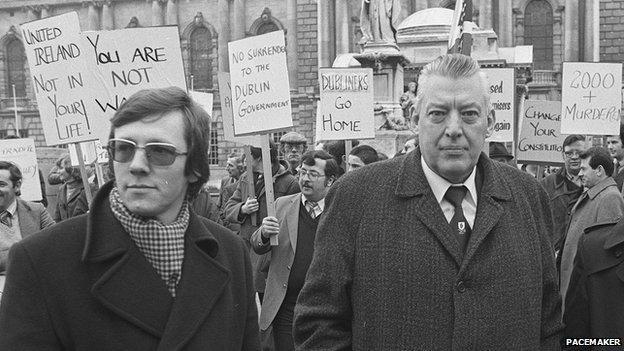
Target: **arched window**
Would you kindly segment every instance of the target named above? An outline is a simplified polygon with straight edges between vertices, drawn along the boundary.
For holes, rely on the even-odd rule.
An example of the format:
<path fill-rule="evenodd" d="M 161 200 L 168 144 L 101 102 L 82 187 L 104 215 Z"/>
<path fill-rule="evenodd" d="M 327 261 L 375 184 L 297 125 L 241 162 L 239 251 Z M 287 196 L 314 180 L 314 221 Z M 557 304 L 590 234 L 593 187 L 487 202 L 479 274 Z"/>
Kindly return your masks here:
<path fill-rule="evenodd" d="M 7 89 L 9 97 L 13 97 L 13 90 L 12 86 L 15 85 L 15 93 L 17 97 L 22 97 L 26 96 L 26 78 L 24 70 L 24 65 L 26 58 L 24 48 L 22 43 L 19 39 L 15 38 L 10 40 L 9 40 L 6 46 L 7 78 Z"/>
<path fill-rule="evenodd" d="M 264 8 L 264 9 L 259 18 L 256 19 L 252 24 L 250 28 L 250 33 L 253 35 L 260 35 L 275 31 L 282 30 L 284 29 L 283 25 L 277 19 L 273 17 L 269 8 Z"/>
<path fill-rule="evenodd" d="M 208 28 L 204 26 L 199 26 L 191 32 L 190 39 L 190 71 L 193 78 L 193 90 L 204 89 L 208 89 L 212 88 L 212 81 L 211 56 L 210 58 L 211 51 L 212 35 Z"/>
<path fill-rule="evenodd" d="M 260 35 L 279 30 L 279 27 L 273 22 L 268 22 L 261 24 L 257 31 L 257 35 Z"/>
<path fill-rule="evenodd" d="M 540 70 L 552 70 L 553 66 L 553 11 L 551 5 L 546 0 L 531 0 L 528 4 L 525 10 L 524 21 L 524 45 L 533 45 L 533 52 L 534 68 Z"/>

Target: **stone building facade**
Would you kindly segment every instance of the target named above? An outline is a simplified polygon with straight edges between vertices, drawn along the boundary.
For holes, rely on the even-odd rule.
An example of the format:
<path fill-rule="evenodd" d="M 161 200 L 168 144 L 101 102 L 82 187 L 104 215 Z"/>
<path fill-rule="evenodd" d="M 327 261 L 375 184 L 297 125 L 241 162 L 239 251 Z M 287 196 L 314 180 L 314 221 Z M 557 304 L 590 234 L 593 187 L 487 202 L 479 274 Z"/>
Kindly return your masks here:
<path fill-rule="evenodd" d="M 359 21 L 362 0 L 37 0 L 0 0 L 0 137 L 14 133 L 17 126 L 22 134 L 35 139 L 38 147 L 45 144 L 19 30 L 20 23 L 72 11 L 77 11 L 84 30 L 118 29 L 131 26 L 178 25 L 188 87 L 215 94 L 211 158 L 213 164 L 223 166 L 228 155 L 236 146 L 224 141 L 217 87 L 217 71 L 228 70 L 227 42 L 280 29 L 285 30 L 293 112 L 294 130 L 305 134 L 312 144 L 314 133 L 314 118 L 318 96 L 317 68 L 331 66 L 340 54 L 359 52 L 361 48 Z M 565 61 L 593 61 L 624 62 L 624 0 L 474 0 L 473 21 L 482 29 L 494 29 L 498 47 L 533 45 L 532 81 L 529 85 L 530 95 L 557 100 L 560 96 L 561 65 Z M 448 5 L 450 0 L 400 0 L 402 18 L 426 8 Z M 20 126 L 15 125 L 15 109 Z"/>

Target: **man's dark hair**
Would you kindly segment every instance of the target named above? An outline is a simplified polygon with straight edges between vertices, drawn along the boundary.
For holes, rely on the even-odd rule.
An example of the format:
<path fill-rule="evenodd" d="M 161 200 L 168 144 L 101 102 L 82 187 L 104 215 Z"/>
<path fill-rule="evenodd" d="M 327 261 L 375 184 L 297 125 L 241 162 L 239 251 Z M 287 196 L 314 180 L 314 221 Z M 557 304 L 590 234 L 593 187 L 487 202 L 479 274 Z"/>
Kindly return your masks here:
<path fill-rule="evenodd" d="M 620 128 L 619 133 L 620 142 L 624 144 L 624 124 L 620 124 Z"/>
<path fill-rule="evenodd" d="M 571 134 L 566 137 L 563 142 L 563 148 L 572 144 L 578 141 L 583 141 L 583 143 L 586 139 L 585 136 L 578 134 Z"/>
<path fill-rule="evenodd" d="M 328 141 L 323 145 L 323 149 L 333 156 L 339 165 L 343 164 L 342 163 L 342 157 L 345 156 L 345 140 L 336 140 L 334 141 Z M 352 146 L 359 146 L 359 141 L 357 140 L 352 140 Z"/>
<path fill-rule="evenodd" d="M 109 137 L 114 138 L 115 128 L 144 119 L 148 116 L 154 116 L 156 120 L 166 113 L 177 111 L 182 113 L 184 124 L 184 135 L 188 150 L 185 171 L 186 176 L 195 175 L 199 180 L 188 185 L 187 196 L 192 200 L 209 178 L 210 173 L 208 155 L 210 135 L 210 115 L 196 103 L 192 99 L 182 88 L 172 87 L 142 90 L 134 94 L 125 101 L 117 111 L 111 120 L 111 129 Z M 112 158 L 110 164 L 112 170 Z"/>
<path fill-rule="evenodd" d="M 377 151 L 372 147 L 368 145 L 359 145 L 351 150 L 350 155 L 356 156 L 366 165 L 376 162 L 379 160 Z"/>
<path fill-rule="evenodd" d="M 332 177 L 336 180 L 340 174 L 340 167 L 332 155 L 327 152 L 323 150 L 311 150 L 304 153 L 302 157 L 301 163 L 310 166 L 314 166 L 316 162 L 315 159 L 319 159 L 326 160 L 325 168 L 324 172 L 326 177 L 326 179 Z"/>
<path fill-rule="evenodd" d="M 75 181 L 80 182 L 82 181 L 82 175 L 78 166 L 72 166 L 71 163 L 71 159 L 69 155 L 68 155 L 61 159 L 60 166 L 60 168 L 65 170 L 70 176 L 74 178 Z"/>
<path fill-rule="evenodd" d="M 0 170 L 8 170 L 10 175 L 9 178 L 11 181 L 14 187 L 16 186 L 18 182 L 22 180 L 22 174 L 20 169 L 15 163 L 8 161 L 0 161 Z"/>
<path fill-rule="evenodd" d="M 580 154 L 580 158 L 584 160 L 590 158 L 589 162 L 589 166 L 593 169 L 595 169 L 599 166 L 603 166 L 604 169 L 607 176 L 612 176 L 614 169 L 614 165 L 611 157 L 609 152 L 606 148 L 600 147 L 591 147 L 585 151 Z"/>
<path fill-rule="evenodd" d="M 277 145 L 273 140 L 269 140 L 270 152 L 271 164 L 275 164 L 279 162 L 278 157 L 278 150 Z M 250 149 L 252 158 L 258 160 L 256 159 L 262 158 L 262 149 L 258 147 L 251 146 Z"/>

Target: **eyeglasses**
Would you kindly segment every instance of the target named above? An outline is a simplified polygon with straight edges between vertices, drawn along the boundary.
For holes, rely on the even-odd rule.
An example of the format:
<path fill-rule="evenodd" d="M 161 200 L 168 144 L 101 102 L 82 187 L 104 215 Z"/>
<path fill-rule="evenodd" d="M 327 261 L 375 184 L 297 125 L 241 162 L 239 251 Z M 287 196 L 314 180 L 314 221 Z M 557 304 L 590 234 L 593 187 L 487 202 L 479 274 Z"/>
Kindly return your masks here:
<path fill-rule="evenodd" d="M 293 151 L 291 150 L 295 150 L 299 152 L 302 152 L 304 148 L 304 145 L 302 144 L 290 144 L 286 143 L 285 145 L 284 143 L 284 151 L 287 153 Z"/>
<path fill-rule="evenodd" d="M 301 168 L 300 170 L 299 168 L 299 173 L 300 177 L 303 177 L 308 176 L 311 181 L 315 181 L 321 178 L 326 176 L 321 174 L 315 171 L 309 171 L 305 169 Z"/>
<path fill-rule="evenodd" d="M 564 151 L 564 155 L 567 157 L 578 156 L 582 153 L 582 151 L 576 150 L 571 150 L 567 151 Z"/>
<path fill-rule="evenodd" d="M 174 163 L 177 156 L 182 155 L 187 155 L 188 152 L 180 153 L 174 145 L 166 143 L 148 143 L 141 147 L 136 144 L 135 142 L 123 139 L 110 139 L 107 146 L 107 150 L 110 156 L 114 161 L 122 163 L 130 162 L 133 159 L 137 149 L 144 149 L 148 160 L 152 165 L 161 166 L 168 166 Z"/>

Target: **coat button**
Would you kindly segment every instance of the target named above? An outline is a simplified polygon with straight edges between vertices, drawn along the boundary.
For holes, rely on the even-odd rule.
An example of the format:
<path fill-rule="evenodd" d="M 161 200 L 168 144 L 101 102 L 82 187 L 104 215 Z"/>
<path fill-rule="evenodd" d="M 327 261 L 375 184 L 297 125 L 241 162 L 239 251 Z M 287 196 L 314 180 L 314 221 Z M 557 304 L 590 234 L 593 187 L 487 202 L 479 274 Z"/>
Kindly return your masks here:
<path fill-rule="evenodd" d="M 291 270 L 291 266 L 289 264 L 287 267 L 288 270 Z"/>
<path fill-rule="evenodd" d="M 463 281 L 459 281 L 456 286 L 457 290 L 459 293 L 463 293 L 465 292 L 467 288 L 466 287 L 466 283 Z"/>
<path fill-rule="evenodd" d="M 283 285 L 283 288 L 287 288 L 287 284 L 285 282 Z"/>

